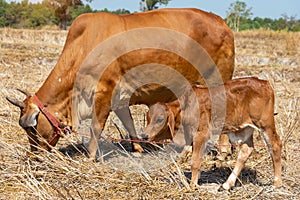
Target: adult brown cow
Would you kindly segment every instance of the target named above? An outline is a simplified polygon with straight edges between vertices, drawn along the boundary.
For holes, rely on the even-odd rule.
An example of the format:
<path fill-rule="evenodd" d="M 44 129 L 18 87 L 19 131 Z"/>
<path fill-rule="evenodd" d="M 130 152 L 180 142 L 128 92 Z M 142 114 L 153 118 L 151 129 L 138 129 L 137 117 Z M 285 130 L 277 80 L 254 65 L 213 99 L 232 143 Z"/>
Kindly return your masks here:
<path fill-rule="evenodd" d="M 261 132 L 264 139 L 267 145 L 273 162 L 274 174 L 274 186 L 280 186 L 282 182 L 281 173 L 281 153 L 282 143 L 279 136 L 276 131 L 274 116 L 274 92 L 268 81 L 257 79 L 259 78 L 243 78 L 232 80 L 225 82 L 224 86 L 213 87 L 209 89 L 204 87 L 193 87 L 193 90 L 188 88 L 180 99 L 170 103 L 158 103 L 151 106 L 149 113 L 152 117 L 144 132 L 150 141 L 159 141 L 165 139 L 172 139 L 175 143 L 181 140 L 185 140 L 187 145 L 193 145 L 191 169 L 192 173 L 191 185 L 197 185 L 199 174 L 198 174 L 201 164 L 206 142 L 212 135 L 216 129 L 220 128 L 222 134 L 228 134 L 231 142 L 236 142 L 241 144 L 241 148 L 238 154 L 236 165 L 233 170 L 227 181 L 223 184 L 223 188 L 227 190 L 234 186 L 236 180 L 254 148 L 253 139 L 253 132 L 255 129 Z M 226 105 L 225 113 L 225 123 L 220 123 L 219 117 L 221 112 L 217 112 L 213 117 L 212 107 L 215 105 L 219 109 L 220 105 Z M 218 94 L 225 90 L 226 98 Z M 181 123 L 183 131 L 178 131 Z M 214 102 L 212 102 L 211 98 L 214 98 Z M 195 96 L 191 95 L 195 92 Z M 198 107 L 195 102 L 198 102 Z M 211 97 L 212 94 L 216 95 Z"/>
<path fill-rule="evenodd" d="M 118 103 L 119 99 L 126 93 L 133 90 L 127 104 L 137 104 L 141 103 L 150 105 L 159 101 L 164 102 L 175 100 L 177 96 L 181 95 L 185 86 L 178 77 L 182 77 L 190 83 L 214 84 L 231 79 L 234 68 L 234 37 L 232 32 L 223 20 L 214 14 L 194 9 L 162 9 L 154 11 L 124 15 L 115 15 L 107 13 L 83 14 L 75 20 L 70 28 L 62 54 L 53 70 L 35 95 L 26 94 L 27 98 L 23 102 L 9 98 L 7 98 L 11 103 L 21 108 L 21 114 L 19 123 L 27 132 L 29 139 L 31 150 L 36 150 L 36 145 L 48 149 L 55 146 L 60 136 L 60 132 L 76 131 L 80 120 L 92 117 L 92 135 L 88 149 L 91 159 L 95 158 L 98 140 L 110 111 L 114 110 L 134 139 L 136 135 L 128 107 Z M 153 79 L 164 73 L 167 84 L 147 82 L 148 83 L 134 85 L 134 80 L 140 76 L 133 77 L 131 84 L 122 83 L 121 78 L 139 66 L 145 77 L 152 75 Z M 177 76 L 163 72 L 162 68 L 172 70 Z M 160 64 L 161 68 L 154 69 L 150 63 Z M 118 85 L 119 90 L 114 89 Z M 116 103 L 112 103 L 116 99 Z"/>

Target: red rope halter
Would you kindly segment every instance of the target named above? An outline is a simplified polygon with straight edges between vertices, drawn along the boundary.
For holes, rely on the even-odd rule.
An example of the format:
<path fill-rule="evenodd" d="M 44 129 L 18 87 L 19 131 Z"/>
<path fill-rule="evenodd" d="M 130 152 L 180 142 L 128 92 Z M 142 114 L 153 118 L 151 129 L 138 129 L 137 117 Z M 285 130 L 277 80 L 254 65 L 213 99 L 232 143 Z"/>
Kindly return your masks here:
<path fill-rule="evenodd" d="M 46 108 L 43 104 L 38 98 L 35 94 L 33 97 L 32 97 L 35 102 L 39 108 L 40 110 L 46 117 L 54 128 L 54 137 L 48 141 L 48 144 L 51 144 L 56 139 L 57 139 L 62 136 L 62 133 L 67 134 L 71 133 L 71 131 L 69 127 L 65 126 L 56 119 Z"/>

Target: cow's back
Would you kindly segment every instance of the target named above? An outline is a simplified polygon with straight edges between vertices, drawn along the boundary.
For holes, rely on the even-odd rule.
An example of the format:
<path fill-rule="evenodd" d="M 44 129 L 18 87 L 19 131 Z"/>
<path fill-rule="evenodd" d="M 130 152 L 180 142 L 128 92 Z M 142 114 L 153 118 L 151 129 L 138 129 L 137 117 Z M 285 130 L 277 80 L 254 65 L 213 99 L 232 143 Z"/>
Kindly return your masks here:
<path fill-rule="evenodd" d="M 216 64 L 221 78 L 225 81 L 231 79 L 234 67 L 234 38 L 232 32 L 221 18 L 213 14 L 195 9 L 162 9 L 143 13 L 136 13 L 125 15 L 117 15 L 106 13 L 83 14 L 76 19 L 70 28 L 66 43 L 59 61 L 39 92 L 60 94 L 65 93 L 68 95 L 68 90 L 72 88 L 79 70 L 89 54 L 101 44 L 108 41 L 113 37 L 135 30 L 140 30 L 144 28 L 154 28 L 163 30 L 162 32 L 169 30 L 173 31 L 179 35 L 181 44 L 177 44 L 176 39 L 171 45 L 165 44 L 164 37 L 161 41 L 161 46 L 154 48 L 138 48 L 116 58 L 117 59 L 106 68 L 108 69 L 102 76 L 102 87 L 97 90 L 111 90 L 119 81 L 122 76 L 135 67 L 151 63 L 156 63 L 160 65 L 167 66 L 179 72 L 183 77 L 191 83 L 197 83 L 206 84 L 202 76 L 209 77 L 215 69 L 212 64 Z M 141 103 L 150 104 L 160 101 L 170 101 L 176 98 L 170 90 L 154 84 L 153 85 L 139 88 L 133 95 L 131 99 L 131 104 Z M 184 58 L 174 49 L 183 48 L 179 50 L 191 55 L 195 54 L 189 43 L 197 42 L 203 49 L 202 53 L 206 55 L 194 56 L 197 59 L 196 64 L 205 65 L 205 60 L 202 64 L 200 59 L 196 57 L 207 56 L 213 60 L 211 61 L 201 75 L 188 59 Z M 124 40 L 117 44 L 117 51 L 127 45 L 130 45 L 131 40 Z M 57 80 L 61 77 L 68 77 L 68 79 L 62 79 L 60 83 L 63 87 L 53 85 L 53 80 Z M 193 40 L 184 43 L 185 38 L 190 38 Z M 172 75 L 170 75 L 164 79 L 172 79 Z M 149 74 L 146 69 L 144 74 Z M 139 43 L 138 37 L 135 42 Z M 90 74 L 95 73 L 92 69 Z M 179 82 L 174 81 L 180 86 Z"/>

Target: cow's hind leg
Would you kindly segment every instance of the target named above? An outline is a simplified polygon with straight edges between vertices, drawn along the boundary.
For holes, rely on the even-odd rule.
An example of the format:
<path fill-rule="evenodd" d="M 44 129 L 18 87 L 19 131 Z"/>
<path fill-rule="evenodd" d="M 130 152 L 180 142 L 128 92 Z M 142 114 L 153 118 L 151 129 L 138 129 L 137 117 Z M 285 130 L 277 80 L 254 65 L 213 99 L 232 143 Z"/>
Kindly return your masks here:
<path fill-rule="evenodd" d="M 252 152 L 254 147 L 253 142 L 253 134 L 251 134 L 251 135 L 247 140 L 246 142 L 242 144 L 240 149 L 238 153 L 238 156 L 236 164 L 232 172 L 227 180 L 222 186 L 225 190 L 228 190 L 235 185 L 236 180 L 239 175 L 245 164 L 245 163 Z"/>
<path fill-rule="evenodd" d="M 271 155 L 273 163 L 274 173 L 274 186 L 278 187 L 279 186 L 282 184 L 281 169 L 281 157 L 282 143 L 279 136 L 278 135 L 275 128 L 267 128 L 262 132 L 266 143 L 268 147 L 270 155 Z"/>
<path fill-rule="evenodd" d="M 129 134 L 131 140 L 138 140 L 137 134 L 134 126 L 133 119 L 130 112 L 129 107 L 125 107 L 114 111 L 118 117 L 121 121 L 123 125 Z M 140 153 L 143 152 L 143 148 L 138 144 L 139 143 L 133 142 L 132 145 L 133 150 Z"/>

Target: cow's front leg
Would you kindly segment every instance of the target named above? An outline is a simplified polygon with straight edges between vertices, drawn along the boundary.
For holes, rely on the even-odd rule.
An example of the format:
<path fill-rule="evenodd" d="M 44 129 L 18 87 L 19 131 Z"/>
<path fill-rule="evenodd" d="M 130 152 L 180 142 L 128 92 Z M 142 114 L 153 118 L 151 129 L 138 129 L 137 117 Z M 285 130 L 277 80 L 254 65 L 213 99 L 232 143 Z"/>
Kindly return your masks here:
<path fill-rule="evenodd" d="M 93 112 L 92 122 L 91 135 L 91 136 L 88 148 L 89 156 L 89 161 L 97 160 L 96 159 L 96 155 L 98 147 L 98 143 L 101 135 L 101 133 L 105 125 L 107 119 L 109 115 L 110 109 L 109 104 L 105 106 L 100 106 L 104 104 L 99 104 L 101 105 L 95 105 L 95 112 Z"/>
<path fill-rule="evenodd" d="M 125 108 L 118 109 L 114 111 L 118 117 L 121 121 L 123 125 L 129 134 L 131 140 L 138 140 L 137 134 L 135 128 L 133 121 L 133 119 L 130 112 L 129 107 L 123 107 Z M 143 149 L 138 143 L 134 142 L 133 141 L 132 146 L 133 150 L 140 153 L 143 152 Z"/>
<path fill-rule="evenodd" d="M 90 141 L 88 146 L 89 158 L 89 159 L 87 160 L 92 161 L 96 160 L 96 155 L 98 147 L 98 141 L 99 141 L 102 129 L 101 127 L 100 129 L 98 122 L 93 120 L 92 127 L 90 130 Z"/>

